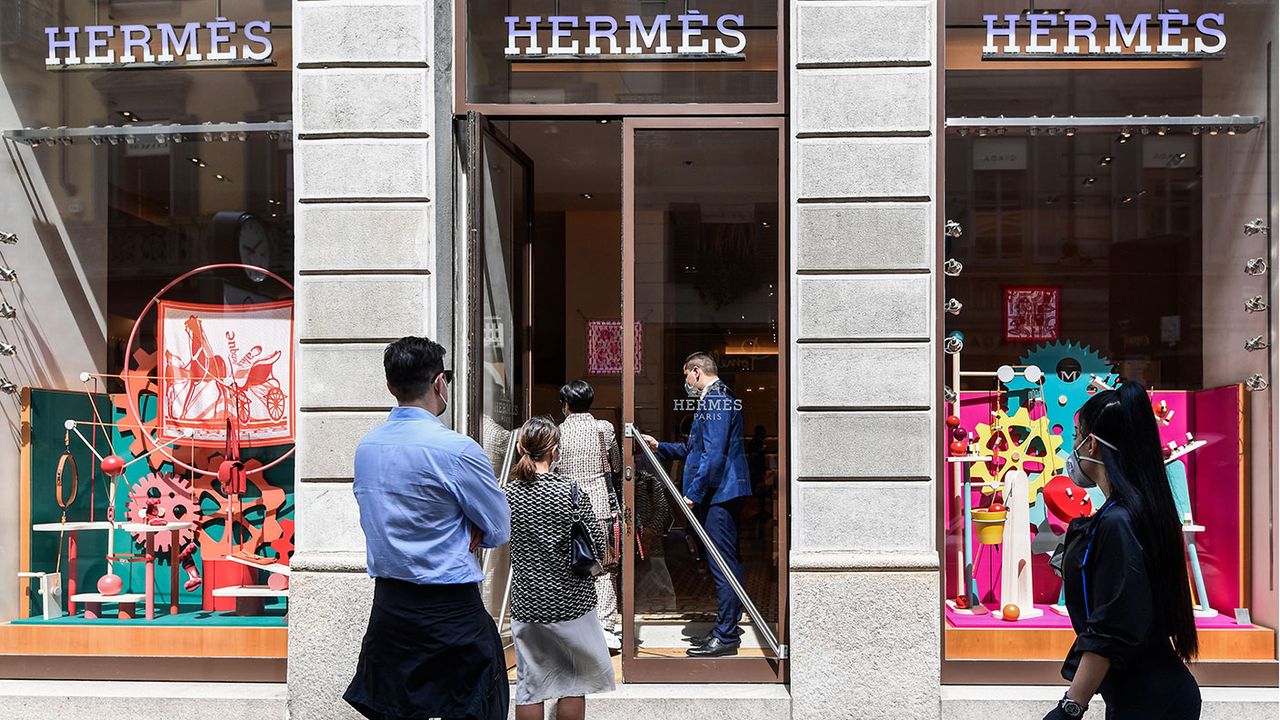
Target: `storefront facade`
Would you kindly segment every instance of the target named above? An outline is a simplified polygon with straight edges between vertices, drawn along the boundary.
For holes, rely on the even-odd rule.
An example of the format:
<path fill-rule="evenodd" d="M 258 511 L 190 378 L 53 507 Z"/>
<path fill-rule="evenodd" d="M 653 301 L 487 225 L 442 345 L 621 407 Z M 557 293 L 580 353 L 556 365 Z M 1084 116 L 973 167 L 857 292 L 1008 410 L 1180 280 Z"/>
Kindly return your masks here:
<path fill-rule="evenodd" d="M 1059 585 L 1039 568 L 1060 521 L 1048 505 L 1068 417 L 1093 379 L 1135 378 L 1156 389 L 1157 412 L 1181 463 L 1188 526 L 1203 527 L 1196 576 L 1207 654 L 1197 668 L 1209 716 L 1273 717 L 1276 709 L 1277 501 L 1275 251 L 1277 10 L 1273 1 L 1187 8 L 1185 22 L 1153 7 L 1040 10 L 1014 3 L 830 0 L 701 5 L 300 0 L 278 18 L 249 2 L 178 11 L 103 3 L 43 22 L 14 23 L 36 60 L 0 65 L 12 106 L 4 199 L 20 242 L 0 255 L 16 271 L 14 336 L 35 350 L 0 359 L 16 389 L 129 396 L 129 387 L 86 387 L 79 374 L 142 373 L 131 327 L 165 327 L 160 302 L 263 306 L 292 299 L 291 425 L 246 454 L 290 477 L 260 473 L 249 494 L 278 525 L 245 514 L 251 554 L 288 565 L 287 615 L 245 627 L 194 628 L 185 650 L 146 653 L 113 636 L 81 647 L 41 635 L 29 577 L 10 585 L 19 572 L 62 572 L 65 554 L 31 528 L 67 500 L 39 484 L 64 452 L 60 421 L 46 428 L 28 414 L 62 396 L 28 391 L 11 414 L 57 448 L 18 441 L 2 460 L 25 473 L 1 522 L 29 541 L 2 556 L 5 619 L 24 618 L 0 650 L 7 679 L 0 710 L 129 718 L 138 697 L 182 701 L 211 717 L 356 718 L 343 701 L 372 597 L 351 481 L 354 445 L 392 406 L 382 377 L 381 347 L 404 334 L 430 335 L 447 345 L 456 376 L 448 418 L 504 467 L 512 429 L 532 414 L 557 413 L 559 383 L 582 376 L 597 387 L 597 418 L 676 440 L 689 413 L 678 364 L 692 350 L 711 349 L 742 401 L 748 435 L 759 426 L 761 481 L 739 529 L 753 615 L 737 658 L 684 659 L 678 630 L 705 618 L 709 583 L 686 556 L 679 513 L 652 515 L 662 476 L 624 441 L 626 504 L 634 510 L 618 597 L 623 639 L 618 693 L 588 702 L 594 716 L 897 717 L 1039 717 L 1061 696 L 1056 671 L 1068 637 L 1052 611 Z M 223 66 L 49 70 L 43 56 L 69 57 L 42 28 L 142 25 L 166 48 L 161 26 L 225 18 L 236 22 L 238 58 L 201 58 Z M 964 484 L 988 478 L 1009 506 L 1006 463 L 961 461 L 1010 453 L 1024 448 L 1031 544 L 1026 588 L 1005 589 L 998 569 L 1021 544 L 969 527 L 992 513 L 992 495 Z M 227 256 L 181 254 L 162 264 L 145 247 L 211 247 L 216 217 L 236 209 Z M 241 267 L 216 270 L 219 298 L 191 280 L 166 295 L 168 280 L 222 262 L 266 269 L 293 286 Z M 1021 621 L 965 612 L 1020 593 Z M 122 455 L 165 444 L 118 432 Z M 130 415 L 103 398 L 62 412 L 109 412 Z M 132 680 L 183 680 L 144 687 L 102 667 L 128 661 Z M 172 107 L 174 97 L 212 97 L 221 108 Z M 86 78 L 87 87 L 52 90 L 43 78 Z M 498 575 L 484 589 L 497 614 L 503 585 Z M 264 228 L 266 252 L 242 226 L 251 219 Z M 270 19 L 271 55 L 254 39 Z M 119 130 L 160 121 L 191 128 Z M 74 54 L 94 56 L 87 28 Z M 217 468 L 217 450 L 189 464 Z M 227 569 L 202 562 L 206 583 Z M 139 256 L 111 258 L 133 242 Z"/>

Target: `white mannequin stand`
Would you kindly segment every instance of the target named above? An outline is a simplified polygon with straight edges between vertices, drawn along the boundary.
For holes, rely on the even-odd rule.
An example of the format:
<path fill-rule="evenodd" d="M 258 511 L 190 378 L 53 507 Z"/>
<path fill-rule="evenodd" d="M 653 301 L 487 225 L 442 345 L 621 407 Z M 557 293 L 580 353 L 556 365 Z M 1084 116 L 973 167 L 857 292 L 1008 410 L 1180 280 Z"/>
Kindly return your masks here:
<path fill-rule="evenodd" d="M 1043 615 L 1043 611 L 1034 606 L 1032 580 L 1031 547 L 1028 497 L 1029 477 L 1020 470 L 1014 469 L 1005 474 L 1004 496 L 1008 511 L 1004 529 L 1002 552 L 1001 608 L 1012 603 L 1019 608 L 1019 620 L 1036 618 Z"/>

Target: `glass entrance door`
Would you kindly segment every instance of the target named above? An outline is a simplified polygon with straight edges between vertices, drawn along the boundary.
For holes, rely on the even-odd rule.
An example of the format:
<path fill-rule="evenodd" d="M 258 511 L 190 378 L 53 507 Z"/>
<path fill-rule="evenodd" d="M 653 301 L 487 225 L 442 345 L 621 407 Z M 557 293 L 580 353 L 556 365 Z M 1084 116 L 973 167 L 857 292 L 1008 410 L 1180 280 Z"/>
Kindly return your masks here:
<path fill-rule="evenodd" d="M 783 678 L 786 538 L 785 463 L 786 436 L 785 329 L 781 288 L 784 275 L 782 221 L 782 119 L 628 119 L 623 128 L 623 325 L 623 357 L 625 546 L 623 573 L 623 675 L 627 682 L 773 681 Z M 709 657 L 689 650 L 708 633 L 721 638 L 724 653 Z M 697 373 L 685 374 L 687 357 L 705 352 Z M 662 442 L 655 452 L 641 446 L 645 435 Z M 699 501 L 686 508 L 685 495 Z"/>
<path fill-rule="evenodd" d="M 468 286 L 466 322 L 467 364 L 461 397 L 467 397 L 466 432 L 480 444 L 501 484 L 510 475 L 517 431 L 529 415 L 532 362 L 530 343 L 532 275 L 531 263 L 533 162 L 482 114 L 470 112 L 461 130 L 466 190 L 466 263 Z M 485 601 L 508 642 L 507 608 L 510 585 L 508 548 L 504 547 L 482 553 L 486 577 L 482 590 Z"/>

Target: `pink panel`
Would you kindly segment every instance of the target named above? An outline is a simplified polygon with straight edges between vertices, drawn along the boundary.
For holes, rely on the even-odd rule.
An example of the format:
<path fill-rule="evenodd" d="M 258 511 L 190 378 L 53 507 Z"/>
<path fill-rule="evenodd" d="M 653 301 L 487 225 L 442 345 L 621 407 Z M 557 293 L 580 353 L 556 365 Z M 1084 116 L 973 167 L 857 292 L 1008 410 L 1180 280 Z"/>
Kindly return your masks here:
<path fill-rule="evenodd" d="M 1190 491 L 1195 521 L 1207 529 L 1197 537 L 1201 565 L 1211 606 L 1230 616 L 1234 608 L 1247 605 L 1247 599 L 1241 597 L 1242 565 L 1243 551 L 1240 534 L 1242 516 L 1247 510 L 1247 499 L 1242 496 L 1242 399 L 1239 385 L 1194 392 L 1195 436 L 1209 444 L 1195 453 L 1196 461 L 1189 474 Z"/>

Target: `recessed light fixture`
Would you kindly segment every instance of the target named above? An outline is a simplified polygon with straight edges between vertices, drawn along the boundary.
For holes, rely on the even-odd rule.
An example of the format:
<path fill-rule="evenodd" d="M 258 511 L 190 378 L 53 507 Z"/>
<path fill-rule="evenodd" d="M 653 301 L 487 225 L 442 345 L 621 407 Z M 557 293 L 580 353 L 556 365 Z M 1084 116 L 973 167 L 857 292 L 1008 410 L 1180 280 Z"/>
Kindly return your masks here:
<path fill-rule="evenodd" d="M 583 198 L 588 200 L 593 199 L 593 195 L 589 192 L 585 192 L 581 194 Z"/>
<path fill-rule="evenodd" d="M 1093 185 L 1098 180 L 1094 177 L 1086 177 L 1083 181 L 1083 185 Z"/>
<path fill-rule="evenodd" d="M 1130 136 L 1127 134 L 1121 134 L 1118 138 L 1118 144 L 1124 144 L 1128 142 Z"/>
<path fill-rule="evenodd" d="M 606 118 L 601 118 L 598 122 L 603 125 L 603 124 L 607 124 L 611 121 L 610 120 Z"/>
<path fill-rule="evenodd" d="M 1067 137 L 1073 137 L 1076 133 L 1076 128 L 1072 127 L 1067 127 L 1064 132 Z"/>
<path fill-rule="evenodd" d="M 201 165 L 202 165 L 201 161 L 198 158 L 194 157 L 189 158 L 189 159 L 192 164 Z"/>
<path fill-rule="evenodd" d="M 1131 196 L 1124 196 L 1122 199 L 1122 203 L 1127 204 L 1131 203 L 1132 202 L 1134 198 Z"/>
<path fill-rule="evenodd" d="M 1099 166 L 1107 166 L 1111 164 L 1113 160 L 1113 156 L 1103 156 L 1099 161 Z"/>

